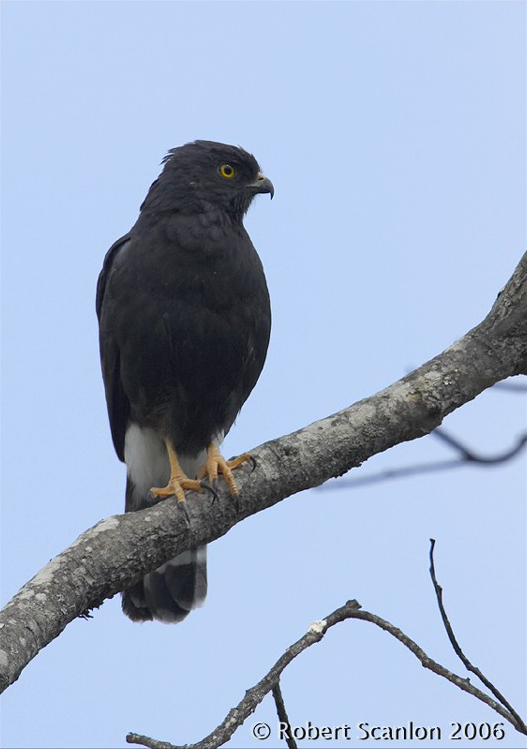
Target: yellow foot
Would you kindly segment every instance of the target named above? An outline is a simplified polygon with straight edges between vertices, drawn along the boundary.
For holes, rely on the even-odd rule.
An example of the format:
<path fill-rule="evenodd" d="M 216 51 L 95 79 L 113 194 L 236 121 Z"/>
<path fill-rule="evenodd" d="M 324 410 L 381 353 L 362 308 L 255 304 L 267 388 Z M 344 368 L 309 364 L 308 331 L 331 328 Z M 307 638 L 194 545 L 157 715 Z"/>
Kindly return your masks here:
<path fill-rule="evenodd" d="M 157 487 L 152 487 L 150 491 L 153 495 L 161 497 L 176 496 L 179 502 L 185 501 L 185 490 L 201 491 L 200 481 L 190 479 L 183 473 L 180 475 L 172 476 L 167 486 L 161 488 Z"/>
<path fill-rule="evenodd" d="M 231 471 L 246 462 L 249 462 L 253 460 L 249 453 L 243 453 L 235 458 L 228 460 L 221 455 L 215 443 L 210 443 L 207 449 L 207 456 L 205 464 L 201 466 L 198 472 L 198 479 L 208 478 L 209 483 L 215 488 L 219 470 L 221 472 L 232 494 L 237 496 L 238 488 Z"/>
<path fill-rule="evenodd" d="M 168 484 L 164 487 L 152 487 L 150 491 L 152 495 L 161 497 L 176 496 L 179 502 L 185 502 L 185 490 L 201 491 L 200 482 L 194 479 L 191 479 L 185 474 L 180 466 L 176 453 L 169 441 L 165 441 L 166 446 L 170 463 L 171 475 Z"/>

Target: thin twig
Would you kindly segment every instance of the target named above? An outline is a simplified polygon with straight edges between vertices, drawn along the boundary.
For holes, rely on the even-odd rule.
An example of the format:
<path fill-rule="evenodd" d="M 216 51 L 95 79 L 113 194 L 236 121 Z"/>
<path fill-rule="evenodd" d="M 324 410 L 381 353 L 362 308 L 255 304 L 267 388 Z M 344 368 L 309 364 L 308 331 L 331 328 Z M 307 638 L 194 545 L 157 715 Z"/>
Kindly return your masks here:
<path fill-rule="evenodd" d="M 527 442 L 527 433 L 521 435 L 513 446 L 504 452 L 499 453 L 492 456 L 483 456 L 477 453 L 449 434 L 442 428 L 437 428 L 429 434 L 440 439 L 453 448 L 460 454 L 459 458 L 441 461 L 429 462 L 387 470 L 360 477 L 348 479 L 338 479 L 327 483 L 316 489 L 322 491 L 338 489 L 353 489 L 362 486 L 396 478 L 401 478 L 428 473 L 443 471 L 463 467 L 471 466 L 486 467 L 504 463 L 511 460 L 519 454 Z"/>
<path fill-rule="evenodd" d="M 290 721 L 285 706 L 279 681 L 278 680 L 272 690 L 272 694 L 275 702 L 280 723 L 287 725 L 288 729 L 286 736 L 286 742 L 289 749 L 298 749 L 297 743 L 291 734 L 290 727 Z"/>
<path fill-rule="evenodd" d="M 129 733 L 126 737 L 127 744 L 128 743 L 138 744 L 149 748 L 150 749 L 177 749 L 171 742 L 160 741 L 147 736 L 133 733 Z M 190 749 L 191 746 L 200 746 L 198 745 L 185 745 L 178 749 Z"/>
<path fill-rule="evenodd" d="M 436 428 L 430 435 L 438 438 L 459 452 L 464 461 L 488 465 L 493 465 L 506 462 L 516 456 L 527 442 L 527 433 L 522 434 L 517 440 L 515 445 L 506 451 L 492 456 L 484 456 L 477 453 L 464 444 L 457 438 L 446 432 L 444 428 Z"/>
<path fill-rule="evenodd" d="M 469 679 L 465 679 L 455 674 L 431 659 L 414 641 L 393 625 L 379 617 L 366 611 L 361 610 L 353 614 L 350 618 L 362 619 L 373 623 L 391 634 L 413 652 L 420 661 L 424 667 L 445 678 L 463 690 L 474 696 L 497 712 L 509 722 L 521 733 L 527 735 L 527 727 L 521 720 L 517 722 L 516 714 L 508 710 L 472 684 Z"/>
<path fill-rule="evenodd" d="M 443 623 L 449 639 L 455 652 L 468 670 L 476 675 L 482 682 L 506 708 L 515 719 L 517 729 L 523 733 L 527 734 L 527 726 L 508 701 L 487 677 L 476 667 L 469 660 L 462 650 L 456 638 L 449 620 L 443 603 L 442 596 L 443 591 L 437 580 L 435 572 L 434 557 L 435 539 L 430 539 L 430 573 L 437 599 Z"/>
<path fill-rule="evenodd" d="M 418 659 L 424 667 L 441 676 L 475 697 L 498 713 L 510 723 L 521 733 L 527 735 L 527 727 L 514 710 L 507 708 L 473 685 L 470 681 L 455 674 L 433 660 L 410 638 L 398 628 L 375 614 L 361 609 L 360 605 L 357 601 L 351 600 L 324 619 L 313 623 L 307 633 L 289 648 L 285 652 L 260 682 L 246 692 L 245 696 L 236 707 L 232 709 L 222 723 L 210 734 L 200 742 L 182 747 L 163 742 L 133 733 L 128 734 L 125 740 L 129 743 L 140 744 L 153 749 L 216 749 L 228 741 L 236 730 L 256 708 L 268 692 L 273 690 L 286 666 L 306 648 L 321 640 L 329 628 L 346 619 L 360 619 L 371 622 L 393 636 L 409 649 Z"/>
<path fill-rule="evenodd" d="M 221 724 L 210 734 L 198 743 L 180 747 L 165 743 L 160 743 L 153 739 L 132 733 L 128 734 L 125 740 L 129 743 L 143 744 L 151 749 L 216 749 L 230 739 L 235 731 L 257 707 L 278 682 L 282 672 L 290 662 L 308 647 L 321 640 L 328 629 L 338 623 L 350 617 L 360 606 L 357 601 L 349 601 L 343 606 L 336 610 L 324 620 L 314 622 L 310 627 L 307 633 L 291 646 L 284 653 L 265 676 L 254 686 L 246 691 L 245 695 L 238 705 L 232 709 Z"/>

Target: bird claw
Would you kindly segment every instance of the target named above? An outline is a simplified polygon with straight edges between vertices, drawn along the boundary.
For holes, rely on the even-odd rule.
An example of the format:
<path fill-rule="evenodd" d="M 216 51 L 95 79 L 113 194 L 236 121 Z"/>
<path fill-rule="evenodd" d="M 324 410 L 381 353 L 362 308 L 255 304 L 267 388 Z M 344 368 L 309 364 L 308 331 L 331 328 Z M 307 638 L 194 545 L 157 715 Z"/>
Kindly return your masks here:
<path fill-rule="evenodd" d="M 180 508 L 183 513 L 188 526 L 189 528 L 191 525 L 191 521 L 187 506 L 187 504 L 185 500 L 181 501 L 181 500 L 176 504 L 178 504 L 178 508 Z"/>
<path fill-rule="evenodd" d="M 217 477 L 214 477 L 211 484 L 208 479 L 203 479 L 199 482 L 201 487 L 207 491 L 212 495 L 212 505 L 219 497 L 217 490 L 217 483 L 218 485 Z"/>
<path fill-rule="evenodd" d="M 240 497 L 239 493 L 230 493 L 230 496 L 234 504 L 235 509 L 237 514 L 239 513 L 240 509 Z"/>

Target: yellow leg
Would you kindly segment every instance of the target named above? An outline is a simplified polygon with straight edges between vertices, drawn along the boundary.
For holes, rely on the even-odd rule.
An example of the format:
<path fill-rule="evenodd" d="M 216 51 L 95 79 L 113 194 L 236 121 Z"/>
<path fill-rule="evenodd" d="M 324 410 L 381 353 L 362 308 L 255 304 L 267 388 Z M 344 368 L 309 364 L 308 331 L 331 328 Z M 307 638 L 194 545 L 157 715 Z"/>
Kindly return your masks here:
<path fill-rule="evenodd" d="M 175 451 L 169 441 L 165 439 L 170 465 L 171 475 L 167 486 L 161 488 L 157 487 L 151 488 L 151 494 L 161 497 L 176 496 L 179 502 L 185 502 L 185 490 L 201 491 L 201 489 L 199 481 L 187 477 L 180 465 Z"/>
<path fill-rule="evenodd" d="M 245 462 L 251 461 L 252 459 L 249 453 L 243 453 L 235 458 L 228 460 L 223 457 L 215 443 L 211 442 L 207 449 L 207 456 L 205 464 L 198 470 L 198 478 L 202 479 L 207 476 L 210 484 L 214 487 L 218 476 L 220 470 L 232 494 L 237 495 L 238 489 L 231 470 L 236 468 Z"/>

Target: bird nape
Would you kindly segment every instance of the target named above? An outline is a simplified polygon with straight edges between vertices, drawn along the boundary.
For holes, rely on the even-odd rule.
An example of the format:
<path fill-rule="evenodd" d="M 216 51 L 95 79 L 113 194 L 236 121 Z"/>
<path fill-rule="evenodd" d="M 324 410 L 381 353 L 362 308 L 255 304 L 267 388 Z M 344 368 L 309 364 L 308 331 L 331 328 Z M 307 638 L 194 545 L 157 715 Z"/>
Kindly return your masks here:
<path fill-rule="evenodd" d="M 262 174 L 256 159 L 241 148 L 209 141 L 196 141 L 168 151 L 162 172 L 151 186 L 134 227 L 108 250 L 98 282 L 96 307 L 99 321 L 101 362 L 112 437 L 117 456 L 127 464 L 126 512 L 146 508 L 163 497 L 174 495 L 183 502 L 186 491 L 215 486 L 220 473 L 234 494 L 238 491 L 232 471 L 251 457 L 246 453 L 233 460 L 224 460 L 218 449 L 258 379 L 266 357 L 271 321 L 269 297 L 262 264 L 243 225 L 243 218 L 256 193 L 274 193 L 273 183 Z M 176 556 L 122 593 L 123 610 L 133 621 L 179 622 L 205 598 L 207 588 L 206 547 L 198 547 Z"/>

